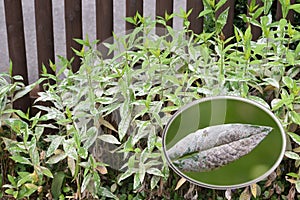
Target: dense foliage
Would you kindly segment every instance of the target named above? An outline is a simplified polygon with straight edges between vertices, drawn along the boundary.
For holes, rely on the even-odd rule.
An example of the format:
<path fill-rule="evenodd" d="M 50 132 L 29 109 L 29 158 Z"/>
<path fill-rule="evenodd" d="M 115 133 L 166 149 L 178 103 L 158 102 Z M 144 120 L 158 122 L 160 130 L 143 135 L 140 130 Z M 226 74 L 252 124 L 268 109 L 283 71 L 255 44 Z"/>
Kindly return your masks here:
<path fill-rule="evenodd" d="M 107 56 L 96 48 L 97 41 L 75 40 L 85 47 L 75 53 L 83 59 L 79 72 L 73 73 L 71 69 L 71 62 L 60 56 L 61 63 L 49 63 L 56 75 L 49 74 L 44 70 L 43 78 L 31 85 L 25 86 L 21 83 L 22 77 L 0 74 L 0 168 L 2 176 L 0 176 L 0 198 L 33 199 L 89 199 L 93 198 L 110 199 L 250 199 L 251 197 L 261 199 L 293 199 L 299 197 L 300 189 L 300 176 L 299 172 L 300 160 L 299 150 L 300 140 L 299 132 L 300 118 L 299 76 L 300 68 L 300 29 L 284 19 L 274 21 L 270 12 L 271 7 L 259 8 L 253 4 L 250 8 L 250 17 L 243 16 L 244 22 L 262 27 L 262 37 L 257 41 L 252 41 L 251 26 L 244 28 L 234 27 L 234 37 L 223 38 L 222 29 L 226 21 L 227 10 L 214 20 L 215 12 L 226 1 L 221 1 L 217 4 L 209 0 L 200 16 L 209 16 L 213 19 L 213 27 L 200 34 L 195 34 L 189 30 L 188 13 L 183 11 L 177 15 L 184 19 L 184 30 L 175 31 L 165 23 L 175 15 L 167 15 L 154 21 L 137 15 L 126 20 L 136 25 L 136 29 L 124 36 L 114 36 L 115 43 L 102 43 L 113 56 L 108 59 L 103 59 Z M 255 100 L 272 110 L 281 121 L 290 139 L 285 158 L 277 169 L 264 181 L 245 188 L 226 192 L 206 189 L 191 184 L 180 178 L 169 169 L 162 155 L 162 130 L 174 112 L 187 103 L 200 98 L 217 95 L 234 95 Z M 12 109 L 12 103 L 42 82 L 44 90 L 38 94 L 34 107 L 36 111 L 33 115 Z M 300 4 L 284 6 L 288 9 L 300 10 Z M 154 34 L 157 23 L 162 27 L 159 35 Z M 262 14 L 260 21 L 255 18 Z"/>

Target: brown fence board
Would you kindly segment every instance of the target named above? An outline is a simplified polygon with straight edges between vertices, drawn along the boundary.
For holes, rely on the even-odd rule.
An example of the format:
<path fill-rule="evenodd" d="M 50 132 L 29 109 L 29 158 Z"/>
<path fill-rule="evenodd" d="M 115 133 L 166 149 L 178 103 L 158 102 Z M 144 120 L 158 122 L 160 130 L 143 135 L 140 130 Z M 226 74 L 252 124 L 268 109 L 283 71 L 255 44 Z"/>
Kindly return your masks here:
<path fill-rule="evenodd" d="M 25 85 L 28 85 L 28 78 L 27 65 L 25 47 L 24 28 L 23 21 L 23 17 L 21 1 L 17 0 L 4 0 L 5 11 L 6 23 L 8 43 L 9 52 L 9 56 L 13 64 L 13 69 L 12 71 L 13 75 L 20 75 L 23 77 L 24 81 L 23 81 Z M 27 95 L 13 103 L 14 108 L 23 110 L 25 112 L 30 106 L 30 102 L 29 95 Z"/>
<path fill-rule="evenodd" d="M 75 55 L 75 54 L 71 48 L 71 47 L 75 49 L 80 51 L 82 47 L 81 45 L 74 41 L 74 39 L 81 39 L 82 37 L 82 4 L 81 0 L 65 0 L 65 6 L 64 4 L 65 12 L 65 16 L 66 36 L 66 42 L 67 58 L 70 59 L 73 57 L 75 58 L 72 64 L 72 69 L 74 72 L 79 70 L 80 64 L 81 62 L 79 57 Z"/>
<path fill-rule="evenodd" d="M 227 0 L 225 4 L 218 10 L 216 12 L 216 17 L 217 17 L 224 11 L 229 7 L 229 9 L 228 13 L 227 22 L 223 28 L 223 30 L 222 31 L 226 39 L 232 36 L 233 34 L 233 28 L 234 10 L 234 0 Z M 219 0 L 215 1 L 217 2 L 221 1 Z"/>
<path fill-rule="evenodd" d="M 278 22 L 283 16 L 282 13 L 282 9 L 280 1 L 278 0 L 277 2 L 277 6 L 275 18 Z M 292 24 L 294 21 L 294 12 L 293 10 L 289 10 L 287 17 L 287 21 L 288 19 Z M 290 0 L 290 4 L 295 4 L 295 0 Z"/>
<path fill-rule="evenodd" d="M 141 0 L 126 0 L 126 17 L 131 17 L 135 16 L 137 12 L 141 15 L 143 15 L 143 1 Z M 126 30 L 130 30 L 135 28 L 135 26 L 133 24 L 126 22 Z"/>
<path fill-rule="evenodd" d="M 251 26 L 252 40 L 254 41 L 256 40 L 261 36 L 262 32 L 261 28 L 260 28 L 257 26 L 255 26 L 251 24 Z M 263 6 L 263 4 L 262 0 L 256 0 L 256 4 L 260 6 L 259 7 Z M 252 0 L 248 0 L 247 2 L 249 6 L 251 2 L 251 1 Z M 259 17 L 257 20 L 259 21 Z M 250 10 L 246 11 L 249 12 L 249 11 Z"/>
<path fill-rule="evenodd" d="M 198 17 L 201 11 L 203 11 L 204 7 L 203 2 L 202 0 L 187 0 L 187 4 L 186 9 L 187 7 L 187 13 L 191 8 L 192 10 L 192 12 L 188 18 L 190 22 L 190 29 L 194 31 L 193 32 L 198 34 L 203 32 L 203 17 L 199 18 Z"/>
<path fill-rule="evenodd" d="M 169 15 L 173 13 L 173 0 L 156 0 L 156 16 L 158 16 L 165 17 L 165 13 L 168 13 Z M 172 19 L 167 22 L 167 25 L 171 26 L 173 25 L 173 21 Z M 158 24 L 157 27 L 162 27 L 162 26 Z"/>
<path fill-rule="evenodd" d="M 96 25 L 97 39 L 101 40 L 99 41 L 101 42 L 108 38 L 112 36 L 113 26 L 113 0 L 96 0 Z"/>
<path fill-rule="evenodd" d="M 35 6 L 36 30 L 37 46 L 38 52 L 37 50 L 38 64 L 40 74 L 42 71 L 42 65 L 44 64 L 46 68 L 48 73 L 54 74 L 53 70 L 49 67 L 49 60 L 54 61 L 55 57 L 54 56 L 54 45 L 53 26 L 52 5 L 52 1 L 50 0 L 35 0 Z"/>
<path fill-rule="evenodd" d="M 96 0 L 96 29 L 97 39 L 101 42 L 105 41 L 106 42 L 112 43 L 113 21 L 113 0 Z M 100 45 L 99 44 L 98 49 L 102 54 L 104 59 L 105 58 L 110 58 L 113 56 L 111 55 L 107 56 L 108 50 L 104 45 Z M 109 40 L 108 42 L 108 38 L 110 38 Z"/>

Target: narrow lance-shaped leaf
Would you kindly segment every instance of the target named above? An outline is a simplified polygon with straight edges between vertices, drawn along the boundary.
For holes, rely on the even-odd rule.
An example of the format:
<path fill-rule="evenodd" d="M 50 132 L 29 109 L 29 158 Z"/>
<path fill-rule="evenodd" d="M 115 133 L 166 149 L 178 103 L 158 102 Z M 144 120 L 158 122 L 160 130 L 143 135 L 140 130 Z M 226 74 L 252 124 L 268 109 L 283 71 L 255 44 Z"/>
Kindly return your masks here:
<path fill-rule="evenodd" d="M 224 125 L 218 125 L 205 128 L 190 134 L 179 141 L 171 148 L 167 152 L 168 155 L 173 162 L 175 166 L 184 171 L 199 171 L 197 172 L 213 170 L 236 160 L 249 153 L 272 131 L 271 127 L 246 124 L 226 124 Z"/>

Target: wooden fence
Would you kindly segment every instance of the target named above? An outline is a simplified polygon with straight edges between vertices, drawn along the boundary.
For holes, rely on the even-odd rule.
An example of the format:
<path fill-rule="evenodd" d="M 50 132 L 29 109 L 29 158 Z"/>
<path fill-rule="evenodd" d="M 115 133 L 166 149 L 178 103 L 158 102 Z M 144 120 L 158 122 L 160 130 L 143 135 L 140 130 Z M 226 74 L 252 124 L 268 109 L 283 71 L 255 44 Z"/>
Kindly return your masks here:
<path fill-rule="evenodd" d="M 24 79 L 24 83 L 28 85 L 28 72 L 26 58 L 23 19 L 21 0 L 4 0 L 8 47 L 9 56 L 13 63 L 13 75 L 22 75 Z M 37 43 L 37 55 L 39 71 L 40 71 L 43 63 L 49 72 L 54 73 L 49 67 L 48 62 L 55 59 L 53 25 L 52 0 L 34 0 L 35 4 L 36 37 Z M 74 41 L 73 38 L 82 38 L 82 0 L 64 0 L 65 16 L 61 23 L 65 23 L 67 58 L 75 58 L 72 67 L 73 71 L 77 71 L 80 65 L 80 60 L 75 55 L 71 48 L 81 49 L 81 46 Z M 96 0 L 96 38 L 102 41 L 112 36 L 114 18 L 113 13 L 113 0 Z M 190 28 L 195 32 L 200 34 L 203 30 L 204 18 L 198 18 L 198 14 L 203 10 L 203 4 L 202 0 L 186 0 L 186 10 L 193 9 L 192 14 L 188 17 L 191 23 Z M 228 0 L 222 8 L 217 12 L 217 16 L 228 7 L 230 7 L 227 23 L 223 31 L 226 37 L 231 36 L 233 32 L 234 0 Z M 143 13 L 143 3 L 148 2 L 145 0 L 126 0 L 126 16 L 134 16 L 136 12 Z M 172 13 L 174 0 L 156 0 L 156 16 L 164 16 L 165 12 Z M 14 107 L 25 111 L 31 104 L 29 94 L 22 99 L 15 103 Z M 276 20 L 282 17 L 281 7 L 278 0 L 277 2 Z M 253 32 L 253 38 L 256 39 L 260 36 L 260 30 L 254 27 Z M 126 30 L 133 29 L 133 25 L 126 23 Z M 293 14 L 289 13 L 288 19 L 293 20 Z M 257 0 L 258 4 L 263 5 L 262 0 Z M 172 19 L 168 24 L 172 26 Z M 249 5 L 251 0 L 247 0 Z M 296 0 L 291 0 L 292 4 Z"/>

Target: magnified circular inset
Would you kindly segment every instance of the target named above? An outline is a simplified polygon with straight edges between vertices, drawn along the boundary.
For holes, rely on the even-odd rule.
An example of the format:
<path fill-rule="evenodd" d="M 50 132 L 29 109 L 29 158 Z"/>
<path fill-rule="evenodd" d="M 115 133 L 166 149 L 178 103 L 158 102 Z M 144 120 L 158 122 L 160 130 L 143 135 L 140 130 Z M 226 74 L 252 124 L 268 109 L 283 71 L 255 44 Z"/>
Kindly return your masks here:
<path fill-rule="evenodd" d="M 164 130 L 163 139 L 163 147 L 165 156 L 170 166 L 176 173 L 194 183 L 208 188 L 219 189 L 237 188 L 244 187 L 261 180 L 267 177 L 280 163 L 284 155 L 286 144 L 286 138 L 284 130 L 278 119 L 274 116 L 272 112 L 260 104 L 253 101 L 238 97 L 226 96 L 221 96 L 217 97 L 205 98 L 200 100 L 190 103 L 175 113 Z"/>

